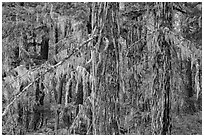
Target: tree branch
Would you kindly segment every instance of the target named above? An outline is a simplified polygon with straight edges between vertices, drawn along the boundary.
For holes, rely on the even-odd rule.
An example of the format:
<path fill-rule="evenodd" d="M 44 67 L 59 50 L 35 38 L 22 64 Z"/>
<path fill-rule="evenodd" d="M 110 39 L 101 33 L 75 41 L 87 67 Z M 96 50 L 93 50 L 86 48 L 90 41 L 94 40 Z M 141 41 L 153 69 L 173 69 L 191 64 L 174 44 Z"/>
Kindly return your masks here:
<path fill-rule="evenodd" d="M 56 68 L 61 65 L 73 55 L 86 44 L 92 40 L 96 37 L 96 35 L 94 36 L 91 38 L 90 38 L 86 41 L 82 43 L 78 49 L 76 49 L 68 56 L 61 61 L 59 62 L 55 65 L 50 68 L 41 75 L 44 75 L 50 71 Z M 32 82 L 25 87 L 22 91 L 18 93 L 14 99 L 7 105 L 3 113 L 2 112 L 2 117 L 6 115 L 8 111 L 10 106 L 25 92 L 31 85 L 32 87 L 32 83 L 33 85 L 35 81 L 36 82 L 41 76 L 38 77 Z"/>

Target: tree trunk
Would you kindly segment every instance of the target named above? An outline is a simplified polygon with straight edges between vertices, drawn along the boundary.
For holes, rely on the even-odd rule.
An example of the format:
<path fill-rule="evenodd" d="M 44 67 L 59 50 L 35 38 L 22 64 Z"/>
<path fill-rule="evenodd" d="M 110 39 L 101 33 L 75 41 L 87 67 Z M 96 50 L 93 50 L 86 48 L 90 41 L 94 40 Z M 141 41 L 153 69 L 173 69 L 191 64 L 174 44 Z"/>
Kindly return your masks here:
<path fill-rule="evenodd" d="M 42 40 L 40 53 L 41 55 L 41 59 L 43 59 L 47 60 L 48 59 L 49 47 L 49 35 L 47 32 L 46 34 L 42 36 Z"/>
<path fill-rule="evenodd" d="M 62 103 L 63 88 L 65 81 L 66 75 L 64 75 L 60 77 L 59 80 L 59 86 L 56 99 L 57 99 L 56 102 L 56 104 L 61 105 Z M 55 134 L 59 133 L 56 131 L 58 131 L 59 123 L 59 119 L 60 121 L 59 117 L 60 111 L 58 107 L 59 106 L 55 106 L 57 107 L 55 113 Z"/>
<path fill-rule="evenodd" d="M 187 80 L 185 84 L 186 84 L 186 86 L 187 98 L 189 98 L 193 96 L 193 90 L 194 92 L 193 87 L 192 74 L 193 76 L 192 72 L 191 67 L 191 59 L 189 59 L 185 61 L 186 63 L 185 62 L 186 66 L 186 75 L 187 79 L 185 80 Z"/>
<path fill-rule="evenodd" d="M 55 25 L 54 28 L 55 40 L 55 44 L 57 44 L 56 46 L 55 47 L 55 54 L 58 54 L 58 44 L 56 43 L 58 43 L 59 39 L 58 32 L 58 25 Z"/>
<path fill-rule="evenodd" d="M 152 108 L 152 130 L 153 134 L 161 134 L 165 135 L 167 134 L 171 134 L 171 82 L 170 84 L 171 78 L 171 52 L 170 48 L 171 46 L 168 41 L 167 42 L 165 38 L 170 34 L 166 34 L 168 33 L 164 31 L 158 31 L 159 35 L 154 37 L 158 38 L 157 39 L 158 45 L 160 48 L 160 50 L 156 50 L 155 45 L 157 44 L 155 43 L 152 44 L 154 51 L 150 51 L 154 54 L 155 59 L 155 63 L 151 65 L 156 72 L 156 77 L 154 81 L 152 96 L 156 99 L 152 99 L 153 104 L 154 104 Z M 162 27 L 172 29 L 171 18 L 172 20 L 172 12 L 171 3 L 167 3 L 163 2 L 164 3 L 157 3 L 157 5 L 159 9 L 158 10 L 153 12 L 155 24 L 154 25 L 156 29 L 158 29 Z M 154 13 L 158 13 L 157 12 L 159 13 L 159 15 Z"/>

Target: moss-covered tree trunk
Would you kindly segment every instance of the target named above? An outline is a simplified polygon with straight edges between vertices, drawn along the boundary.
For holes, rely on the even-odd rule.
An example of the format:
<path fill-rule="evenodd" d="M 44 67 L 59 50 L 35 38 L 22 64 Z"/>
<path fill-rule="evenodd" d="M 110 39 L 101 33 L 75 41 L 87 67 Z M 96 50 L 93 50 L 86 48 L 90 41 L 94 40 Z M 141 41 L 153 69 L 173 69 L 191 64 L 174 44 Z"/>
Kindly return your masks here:
<path fill-rule="evenodd" d="M 154 11 L 155 29 L 161 29 L 156 32 L 157 43 L 151 44 L 154 48 L 152 49 L 155 56 L 154 59 L 155 62 L 152 67 L 155 72 L 156 76 L 154 80 L 153 90 L 152 95 L 152 101 L 153 105 L 152 110 L 152 130 L 153 134 L 171 134 L 171 77 L 172 73 L 171 66 L 171 45 L 168 40 L 168 29 L 172 30 L 172 4 L 163 2 L 164 3 L 158 3 L 155 5 L 159 8 L 158 9 Z M 156 47 L 158 43 L 159 49 L 159 51 Z"/>
<path fill-rule="evenodd" d="M 30 124 L 31 128 L 34 130 L 36 130 L 42 127 L 43 126 L 44 118 L 43 119 L 44 115 L 43 107 L 44 105 L 44 99 L 45 93 L 43 91 L 44 88 L 41 80 L 39 79 L 36 83 L 35 99 L 35 102 L 33 106 L 33 113 L 32 118 Z"/>
<path fill-rule="evenodd" d="M 65 83 L 66 75 L 61 74 L 63 75 L 59 77 L 58 82 L 57 84 L 59 85 L 57 89 L 53 89 L 55 90 L 56 97 L 55 95 L 56 103 L 57 107 L 56 105 L 55 118 L 55 134 L 58 134 L 58 132 L 57 132 L 59 127 L 59 123 L 60 121 L 59 117 L 61 110 L 60 112 L 60 107 L 59 107 L 62 103 L 63 91 L 64 87 L 63 89 Z"/>

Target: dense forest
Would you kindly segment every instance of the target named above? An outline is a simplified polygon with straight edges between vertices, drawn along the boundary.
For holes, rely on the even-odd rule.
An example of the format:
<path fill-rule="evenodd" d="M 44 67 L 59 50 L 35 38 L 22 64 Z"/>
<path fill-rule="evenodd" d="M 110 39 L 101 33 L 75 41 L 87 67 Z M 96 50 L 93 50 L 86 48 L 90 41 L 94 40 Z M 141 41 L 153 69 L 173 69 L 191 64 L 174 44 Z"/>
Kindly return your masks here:
<path fill-rule="evenodd" d="M 202 2 L 101 2 L 14 2 L 2 2 L 2 134 L 17 135 L 131 135 L 185 135 L 202 134 Z"/>

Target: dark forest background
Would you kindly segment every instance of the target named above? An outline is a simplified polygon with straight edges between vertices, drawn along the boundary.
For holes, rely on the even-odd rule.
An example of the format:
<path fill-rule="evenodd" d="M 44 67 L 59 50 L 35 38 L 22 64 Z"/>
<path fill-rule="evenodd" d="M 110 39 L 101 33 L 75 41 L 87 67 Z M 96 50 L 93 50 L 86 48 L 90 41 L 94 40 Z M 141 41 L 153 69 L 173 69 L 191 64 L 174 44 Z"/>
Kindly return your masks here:
<path fill-rule="evenodd" d="M 144 135 L 151 134 L 202 134 L 202 10 L 202 3 L 194 2 L 183 3 L 165 2 L 139 2 L 125 3 L 121 2 L 111 3 L 99 2 L 95 3 L 77 2 L 58 3 L 22 2 L 11 3 L 3 2 L 2 7 L 2 134 L 22 135 L 27 134 L 64 134 L 89 134 L 104 135 L 133 134 Z"/>

